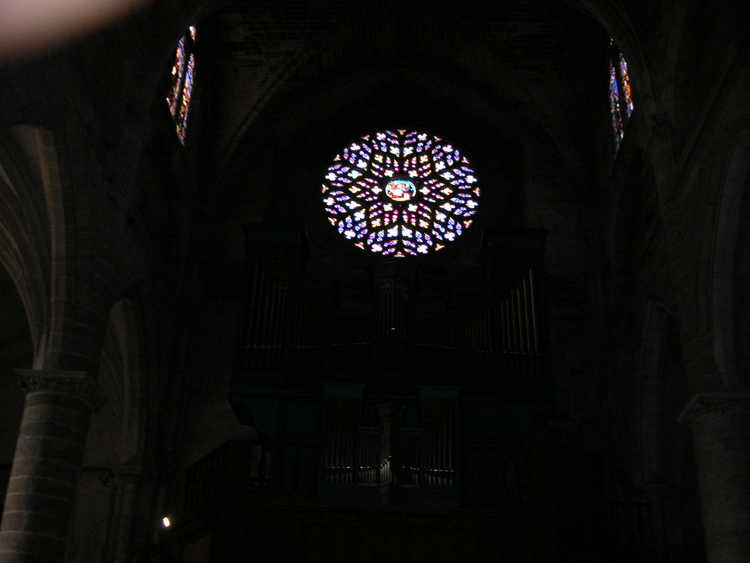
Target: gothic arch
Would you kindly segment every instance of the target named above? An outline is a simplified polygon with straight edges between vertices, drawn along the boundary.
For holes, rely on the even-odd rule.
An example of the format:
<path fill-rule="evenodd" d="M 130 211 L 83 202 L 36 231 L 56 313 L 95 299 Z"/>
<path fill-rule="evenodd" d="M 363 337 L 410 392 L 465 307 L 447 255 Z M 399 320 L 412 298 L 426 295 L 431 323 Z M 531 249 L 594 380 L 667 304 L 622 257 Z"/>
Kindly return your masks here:
<path fill-rule="evenodd" d="M 0 263 L 7 271 L 14 283 L 25 309 L 36 361 L 43 357 L 49 344 L 50 298 L 52 279 L 51 217 L 55 217 L 54 194 L 49 193 L 49 184 L 54 181 L 34 166 L 43 161 L 48 131 L 30 126 L 17 126 L 0 134 Z M 26 142 L 24 147 L 19 146 L 19 138 Z"/>
<path fill-rule="evenodd" d="M 88 287 L 81 270 L 82 258 L 90 254 L 90 231 L 79 227 L 90 223 L 90 217 L 86 215 L 95 205 L 91 197 L 84 199 L 81 195 L 92 182 L 88 177 L 86 184 L 74 171 L 76 165 L 81 165 L 85 158 L 80 146 L 75 145 L 75 140 L 83 142 L 83 135 L 76 137 L 72 134 L 74 123 L 68 122 L 65 126 L 54 132 L 35 125 L 20 125 L 9 130 L 22 157 L 28 164 L 36 185 L 30 189 L 29 197 L 36 202 L 32 256 L 38 255 L 37 261 L 42 265 L 35 273 L 43 279 L 45 294 L 39 293 L 39 301 L 46 303 L 44 322 L 39 328 L 40 339 L 35 346 L 34 368 L 91 369 L 91 363 L 86 361 L 93 350 L 85 345 L 90 343 L 83 335 L 88 328 L 97 329 L 89 324 L 84 309 L 93 309 L 90 303 L 83 304 L 82 294 Z"/>

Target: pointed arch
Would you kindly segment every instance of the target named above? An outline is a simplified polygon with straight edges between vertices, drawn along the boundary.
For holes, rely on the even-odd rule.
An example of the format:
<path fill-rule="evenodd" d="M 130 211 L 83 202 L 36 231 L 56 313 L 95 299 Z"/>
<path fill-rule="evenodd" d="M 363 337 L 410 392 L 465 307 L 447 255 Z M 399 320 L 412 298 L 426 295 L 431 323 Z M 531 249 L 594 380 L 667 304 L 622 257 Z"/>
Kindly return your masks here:
<path fill-rule="evenodd" d="M 50 185 L 55 182 L 52 174 L 45 173 L 45 162 L 51 155 L 46 152 L 51 134 L 40 128 L 24 125 L 0 132 L 0 261 L 15 285 L 25 310 L 36 358 L 42 358 L 49 347 L 49 324 L 52 316 L 50 298 L 52 288 L 53 222 L 59 208 L 54 203 L 56 197 Z"/>

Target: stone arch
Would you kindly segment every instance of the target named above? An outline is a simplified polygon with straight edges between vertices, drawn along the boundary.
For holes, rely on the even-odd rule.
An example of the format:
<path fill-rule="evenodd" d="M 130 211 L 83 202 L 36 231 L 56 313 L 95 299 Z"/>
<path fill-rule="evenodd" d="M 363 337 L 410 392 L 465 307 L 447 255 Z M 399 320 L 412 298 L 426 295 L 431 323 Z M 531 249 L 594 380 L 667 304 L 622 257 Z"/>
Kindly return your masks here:
<path fill-rule="evenodd" d="M 49 299 L 51 280 L 50 216 L 49 201 L 45 193 L 44 178 L 40 170 L 35 167 L 37 156 L 47 132 L 30 126 L 19 126 L 0 134 L 0 262 L 14 283 L 24 307 L 36 357 L 43 355 L 47 347 L 48 322 L 50 315 Z"/>
<path fill-rule="evenodd" d="M 80 306 L 80 274 L 77 270 L 76 257 L 81 252 L 73 189 L 65 167 L 65 152 L 61 154 L 60 139 L 65 135 L 33 124 L 21 124 L 5 130 L 0 136 L 0 162 L 6 176 L 0 179 L 8 186 L 3 192 L 7 202 L 0 210 L 0 223 L 4 228 L 0 245 L 2 260 L 16 284 L 27 309 L 34 346 L 34 369 L 81 368 L 82 314 L 75 309 Z"/>

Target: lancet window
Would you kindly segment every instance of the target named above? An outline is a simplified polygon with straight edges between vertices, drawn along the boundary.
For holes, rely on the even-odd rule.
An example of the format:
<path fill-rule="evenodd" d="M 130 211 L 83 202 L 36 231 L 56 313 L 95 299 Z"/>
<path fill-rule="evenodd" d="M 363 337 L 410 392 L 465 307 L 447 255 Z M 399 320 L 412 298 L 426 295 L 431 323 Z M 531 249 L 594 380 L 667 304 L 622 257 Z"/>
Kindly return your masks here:
<path fill-rule="evenodd" d="M 624 137 L 625 127 L 635 108 L 628 63 L 623 53 L 618 49 L 613 40 L 610 41 L 609 76 L 609 103 L 616 152 L 619 148 Z"/>
<path fill-rule="evenodd" d="M 169 110 L 175 124 L 176 133 L 180 142 L 184 145 L 186 140 L 188 119 L 195 73 L 195 47 L 197 40 L 197 30 L 195 26 L 190 26 L 186 33 L 178 41 L 173 65 L 171 71 L 171 83 L 166 99 Z"/>

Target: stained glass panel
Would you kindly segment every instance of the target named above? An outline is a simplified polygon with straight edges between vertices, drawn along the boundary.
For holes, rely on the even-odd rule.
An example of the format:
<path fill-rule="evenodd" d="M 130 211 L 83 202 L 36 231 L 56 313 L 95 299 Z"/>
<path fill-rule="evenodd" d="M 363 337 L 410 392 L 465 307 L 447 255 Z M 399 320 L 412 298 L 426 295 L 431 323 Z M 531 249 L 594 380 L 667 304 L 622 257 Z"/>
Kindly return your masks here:
<path fill-rule="evenodd" d="M 191 25 L 186 34 L 178 40 L 175 55 L 175 60 L 171 72 L 171 82 L 166 101 L 175 124 L 176 134 L 183 145 L 186 139 L 188 118 L 195 71 L 195 57 L 193 48 L 197 39 L 197 28 Z"/>
<path fill-rule="evenodd" d="M 620 73 L 625 99 L 627 113 L 629 118 L 634 110 L 634 105 L 632 97 L 632 91 L 631 87 L 627 61 L 622 53 L 620 53 L 619 60 Z"/>
<path fill-rule="evenodd" d="M 173 117 L 177 114 L 177 106 L 184 78 L 185 70 L 185 39 L 181 38 L 178 42 L 175 56 L 175 60 L 171 72 L 171 86 L 167 98 L 168 106 Z"/>
<path fill-rule="evenodd" d="M 624 138 L 624 129 L 635 108 L 628 65 L 623 53 L 619 51 L 611 38 L 610 42 L 609 85 L 610 110 L 616 151 Z"/>
<path fill-rule="evenodd" d="M 457 239 L 472 223 L 471 217 L 477 214 L 480 193 L 479 182 L 468 158 L 451 144 L 439 137 L 423 132 L 400 130 L 388 130 L 360 137 L 337 154 L 325 174 L 321 189 L 322 200 L 329 221 L 343 237 L 351 241 L 359 248 L 387 256 L 402 257 L 440 250 Z"/>
<path fill-rule="evenodd" d="M 610 63 L 610 85 L 609 92 L 611 117 L 615 142 L 615 149 L 619 148 L 620 143 L 624 136 L 624 124 L 622 114 L 620 107 L 620 94 L 615 65 Z"/>

